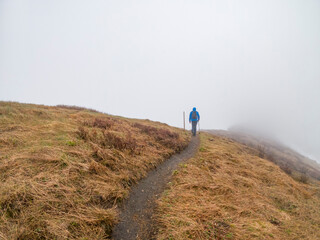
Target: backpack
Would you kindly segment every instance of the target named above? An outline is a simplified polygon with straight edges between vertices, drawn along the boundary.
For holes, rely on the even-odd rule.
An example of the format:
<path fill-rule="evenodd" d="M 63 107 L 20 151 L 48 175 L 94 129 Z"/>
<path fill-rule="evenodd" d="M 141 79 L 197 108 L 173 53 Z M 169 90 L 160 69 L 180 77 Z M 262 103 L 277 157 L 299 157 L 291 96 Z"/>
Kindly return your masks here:
<path fill-rule="evenodd" d="M 191 118 L 194 120 L 197 120 L 197 113 L 198 112 L 194 111 L 193 110 Z"/>

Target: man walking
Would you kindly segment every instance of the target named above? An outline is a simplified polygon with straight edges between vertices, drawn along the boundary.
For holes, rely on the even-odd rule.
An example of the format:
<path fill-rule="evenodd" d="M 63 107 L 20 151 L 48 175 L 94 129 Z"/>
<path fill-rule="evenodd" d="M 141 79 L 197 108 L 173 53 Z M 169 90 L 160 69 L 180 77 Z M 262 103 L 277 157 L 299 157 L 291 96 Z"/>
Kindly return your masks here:
<path fill-rule="evenodd" d="M 192 133 L 194 137 L 196 134 L 196 128 L 197 124 L 200 119 L 200 116 L 198 112 L 197 112 L 195 107 L 194 106 L 193 111 L 190 112 L 189 119 L 189 123 L 192 123 Z"/>

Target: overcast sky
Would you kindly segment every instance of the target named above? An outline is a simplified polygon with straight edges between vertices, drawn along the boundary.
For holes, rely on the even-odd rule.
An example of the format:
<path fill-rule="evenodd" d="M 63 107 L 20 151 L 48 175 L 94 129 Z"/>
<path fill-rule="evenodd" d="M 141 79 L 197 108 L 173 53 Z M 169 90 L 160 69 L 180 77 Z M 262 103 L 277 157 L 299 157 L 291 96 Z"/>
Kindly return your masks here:
<path fill-rule="evenodd" d="M 316 0 L 207 0 L 131 0 L 96 1 L 40 0 L 0 0 L 0 100 L 6 100 L 51 105 L 62 104 L 85 106 L 116 115 L 155 120 L 182 127 L 182 111 L 189 112 L 195 105 L 201 114 L 201 128 L 212 129 L 226 129 L 235 125 L 250 125 L 266 131 L 302 153 L 320 160 L 320 1 Z"/>

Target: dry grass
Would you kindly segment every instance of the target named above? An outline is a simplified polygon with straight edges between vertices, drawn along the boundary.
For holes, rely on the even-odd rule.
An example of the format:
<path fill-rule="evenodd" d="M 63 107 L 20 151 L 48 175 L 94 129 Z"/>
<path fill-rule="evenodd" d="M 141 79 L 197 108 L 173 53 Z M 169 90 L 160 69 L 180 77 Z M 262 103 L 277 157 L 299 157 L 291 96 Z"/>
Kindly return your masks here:
<path fill-rule="evenodd" d="M 320 165 L 315 161 L 303 156 L 295 151 L 284 145 L 274 140 L 266 138 L 262 136 L 257 136 L 244 133 L 240 131 L 209 130 L 209 132 L 220 136 L 227 137 L 241 143 L 246 145 L 254 149 L 259 157 L 269 160 L 278 165 L 296 180 L 305 179 L 309 177 L 314 178 L 320 180 Z"/>
<path fill-rule="evenodd" d="M 78 106 L 70 105 L 58 105 L 55 107 L 69 109 L 74 110 L 87 111 L 99 113 L 99 111 L 89 108 L 82 107 Z"/>
<path fill-rule="evenodd" d="M 114 117 L 86 109 L 74 107 L 53 107 L 7 102 L 0 102 L 0 239 L 19 239 L 23 240 L 50 239 L 109 239 L 112 228 L 118 217 L 117 206 L 128 194 L 131 185 L 147 174 L 146 173 L 171 155 L 185 147 L 189 140 L 188 133 L 166 125 L 145 120 L 137 120 Z M 143 131 L 144 127 L 148 132 Z"/>
<path fill-rule="evenodd" d="M 159 203 L 157 216 L 160 224 L 160 228 L 157 239 L 177 240 L 194 239 L 198 240 L 205 239 L 240 239 L 244 240 L 251 239 L 277 239 L 281 240 L 300 239 L 320 239 L 320 191 L 319 182 L 315 180 L 305 183 L 297 182 L 272 162 L 257 156 L 257 150 L 235 142 L 227 138 L 205 134 L 201 134 L 201 144 L 198 154 L 186 163 L 180 166 L 179 170 L 175 171 L 172 182 L 163 194 Z"/>

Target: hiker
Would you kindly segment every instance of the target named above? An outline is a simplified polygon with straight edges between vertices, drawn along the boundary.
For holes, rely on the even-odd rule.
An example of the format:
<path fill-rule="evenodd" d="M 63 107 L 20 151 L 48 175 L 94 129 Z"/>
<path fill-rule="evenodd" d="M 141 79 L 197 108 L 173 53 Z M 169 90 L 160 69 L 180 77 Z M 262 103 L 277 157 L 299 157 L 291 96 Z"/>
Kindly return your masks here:
<path fill-rule="evenodd" d="M 200 119 L 200 116 L 198 112 L 197 112 L 195 107 L 194 106 L 193 111 L 190 112 L 189 119 L 189 123 L 192 123 L 192 133 L 194 137 L 196 134 L 196 128 L 197 124 Z"/>

